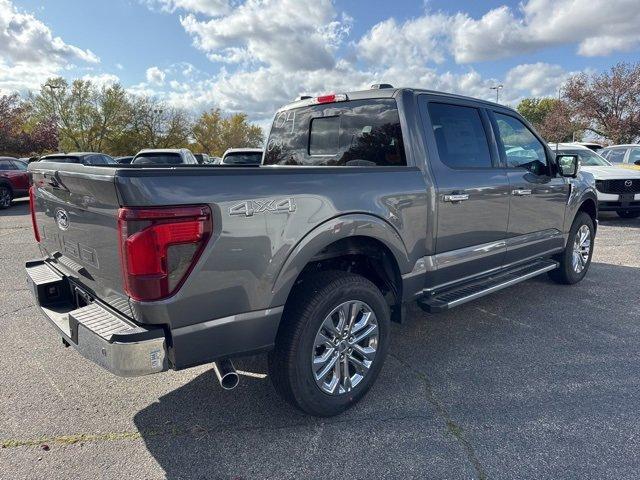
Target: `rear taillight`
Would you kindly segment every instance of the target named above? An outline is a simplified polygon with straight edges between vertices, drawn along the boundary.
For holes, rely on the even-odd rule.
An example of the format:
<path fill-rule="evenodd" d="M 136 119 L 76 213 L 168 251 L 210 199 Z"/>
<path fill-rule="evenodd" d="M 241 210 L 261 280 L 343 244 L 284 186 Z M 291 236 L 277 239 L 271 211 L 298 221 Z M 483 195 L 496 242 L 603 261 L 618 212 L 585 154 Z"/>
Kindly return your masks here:
<path fill-rule="evenodd" d="M 206 206 L 190 206 L 186 207 L 140 208 L 120 208 L 118 216 L 118 226 L 120 241 L 120 249 L 125 292 L 133 299 L 143 301 L 151 301 L 165 298 L 176 292 L 188 276 L 201 254 L 212 232 L 211 210 Z"/>
<path fill-rule="evenodd" d="M 36 207 L 35 190 L 35 186 L 31 185 L 29 189 L 29 205 L 33 231 L 35 239 L 38 243 L 42 240 L 41 239 L 36 219 L 36 212 L 35 214 Z"/>

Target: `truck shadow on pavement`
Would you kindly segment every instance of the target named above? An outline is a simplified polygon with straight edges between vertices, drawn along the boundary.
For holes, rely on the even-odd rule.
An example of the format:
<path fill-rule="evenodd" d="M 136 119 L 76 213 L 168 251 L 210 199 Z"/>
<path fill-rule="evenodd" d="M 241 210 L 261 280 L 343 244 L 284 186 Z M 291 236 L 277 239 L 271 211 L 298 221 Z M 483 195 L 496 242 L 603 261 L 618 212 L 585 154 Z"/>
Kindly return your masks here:
<path fill-rule="evenodd" d="M 543 276 L 433 317 L 412 306 L 405 324 L 393 326 L 390 353 L 377 383 L 361 403 L 337 418 L 319 419 L 305 416 L 281 401 L 266 378 L 242 375 L 240 386 L 229 393 L 221 390 L 211 369 L 138 412 L 133 419 L 149 451 L 170 478 L 285 478 L 344 477 L 367 478 L 562 478 L 568 471 L 577 477 L 626 477 L 640 471 L 640 465 L 631 461 L 637 451 L 640 432 L 636 411 L 640 408 L 636 377 L 640 366 L 640 312 L 636 298 L 640 268 L 593 262 L 589 275 L 577 286 L 559 286 Z M 237 369 L 262 376 L 267 370 L 264 355 L 237 361 Z"/>

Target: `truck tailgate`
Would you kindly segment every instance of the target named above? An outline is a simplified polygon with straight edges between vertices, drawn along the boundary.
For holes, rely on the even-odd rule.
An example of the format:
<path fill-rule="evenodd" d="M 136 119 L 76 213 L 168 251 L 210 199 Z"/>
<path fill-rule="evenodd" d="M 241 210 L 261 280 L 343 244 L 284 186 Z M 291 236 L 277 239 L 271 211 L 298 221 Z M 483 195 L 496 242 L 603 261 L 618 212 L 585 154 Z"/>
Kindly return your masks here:
<path fill-rule="evenodd" d="M 117 217 L 119 202 L 114 181 L 115 169 L 109 168 L 44 162 L 30 166 L 33 184 L 35 218 L 41 239 L 40 247 L 53 266 L 62 272 L 89 294 L 99 298 L 124 314 L 130 315 L 128 298 L 124 293 L 120 262 Z"/>

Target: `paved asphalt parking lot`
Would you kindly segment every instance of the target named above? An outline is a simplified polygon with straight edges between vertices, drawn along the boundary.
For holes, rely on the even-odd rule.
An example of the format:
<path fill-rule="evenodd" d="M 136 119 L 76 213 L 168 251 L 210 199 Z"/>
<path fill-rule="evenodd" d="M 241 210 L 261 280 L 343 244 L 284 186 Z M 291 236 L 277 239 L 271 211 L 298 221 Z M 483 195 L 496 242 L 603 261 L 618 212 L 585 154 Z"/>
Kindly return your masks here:
<path fill-rule="evenodd" d="M 390 355 L 376 384 L 361 404 L 332 420 L 306 417 L 279 400 L 265 375 L 264 356 L 239 361 L 236 367 L 251 374 L 242 376 L 240 386 L 229 393 L 220 389 L 210 366 L 134 379 L 116 378 L 62 346 L 59 338 L 34 306 L 23 275 L 24 261 L 37 256 L 26 200 L 19 200 L 10 209 L 0 211 L 0 443 L 0 478 L 229 479 L 276 478 L 428 478 L 445 479 L 640 478 L 640 301 L 640 220 L 623 221 L 612 215 L 602 216 L 591 270 L 583 283 L 572 287 L 558 286 L 543 276 L 439 315 L 427 315 L 412 306 L 407 323 L 394 326 Z"/>

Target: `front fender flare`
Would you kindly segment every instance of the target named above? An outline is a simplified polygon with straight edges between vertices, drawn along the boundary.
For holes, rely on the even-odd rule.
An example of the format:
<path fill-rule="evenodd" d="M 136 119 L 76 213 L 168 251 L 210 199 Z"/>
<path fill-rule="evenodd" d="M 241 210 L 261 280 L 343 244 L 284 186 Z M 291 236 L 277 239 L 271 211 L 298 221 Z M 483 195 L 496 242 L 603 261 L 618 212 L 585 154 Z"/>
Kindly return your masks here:
<path fill-rule="evenodd" d="M 272 306 L 279 306 L 284 305 L 296 280 L 309 261 L 319 252 L 331 244 L 342 239 L 357 236 L 372 238 L 381 242 L 392 252 L 401 274 L 410 271 L 412 267 L 405 245 L 397 231 L 393 226 L 381 218 L 373 215 L 363 214 L 349 214 L 333 218 L 317 226 L 305 235 L 291 251 L 279 272 L 273 285 L 272 293 L 273 295 Z"/>

